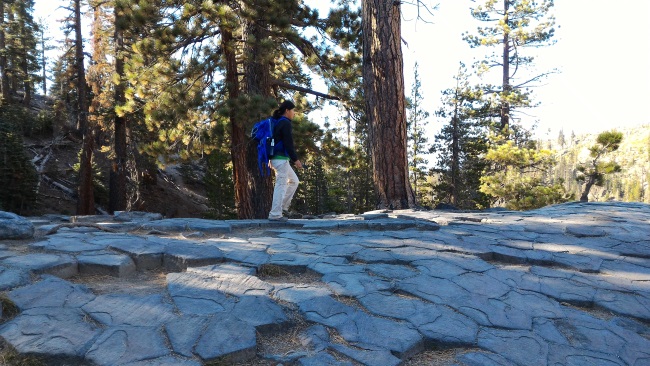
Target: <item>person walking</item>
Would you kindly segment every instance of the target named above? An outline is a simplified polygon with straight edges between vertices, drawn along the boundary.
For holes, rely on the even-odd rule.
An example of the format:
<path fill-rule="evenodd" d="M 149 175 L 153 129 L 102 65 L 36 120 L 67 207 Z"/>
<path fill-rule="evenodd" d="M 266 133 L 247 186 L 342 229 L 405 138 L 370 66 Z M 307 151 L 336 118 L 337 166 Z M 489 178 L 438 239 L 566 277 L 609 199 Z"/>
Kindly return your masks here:
<path fill-rule="evenodd" d="M 299 184 L 299 179 L 289 163 L 293 163 L 298 168 L 302 170 L 303 166 L 295 151 L 291 122 L 295 115 L 295 106 L 293 102 L 285 99 L 273 113 L 272 119 L 271 123 L 273 127 L 273 138 L 275 142 L 274 153 L 269 162 L 275 173 L 275 184 L 274 188 L 272 206 L 268 219 L 274 221 L 288 221 L 287 217 L 283 215 L 283 211 L 288 211 L 290 204 Z"/>

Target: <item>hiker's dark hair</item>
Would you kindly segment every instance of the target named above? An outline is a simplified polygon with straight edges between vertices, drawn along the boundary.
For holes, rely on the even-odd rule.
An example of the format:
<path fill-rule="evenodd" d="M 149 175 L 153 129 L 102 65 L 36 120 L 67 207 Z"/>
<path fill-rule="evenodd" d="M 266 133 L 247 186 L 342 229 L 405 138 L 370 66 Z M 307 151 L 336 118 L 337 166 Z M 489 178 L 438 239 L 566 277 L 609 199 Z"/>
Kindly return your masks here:
<path fill-rule="evenodd" d="M 291 110 L 295 108 L 295 104 L 291 101 L 289 100 L 285 100 L 280 104 L 278 109 L 276 109 L 273 113 L 273 118 L 277 119 L 281 117 L 287 110 Z"/>

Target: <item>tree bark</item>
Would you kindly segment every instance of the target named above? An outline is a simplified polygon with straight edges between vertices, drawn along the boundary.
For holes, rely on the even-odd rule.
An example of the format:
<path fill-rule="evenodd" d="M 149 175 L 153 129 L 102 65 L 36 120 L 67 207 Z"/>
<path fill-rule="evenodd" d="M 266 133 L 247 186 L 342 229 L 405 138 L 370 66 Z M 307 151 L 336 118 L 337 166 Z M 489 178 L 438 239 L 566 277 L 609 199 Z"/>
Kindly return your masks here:
<path fill-rule="evenodd" d="M 23 83 L 24 93 L 22 102 L 24 106 L 29 107 L 31 103 L 32 95 L 32 87 L 30 79 L 30 73 L 28 65 L 28 51 L 26 45 L 22 52 L 22 57 L 20 62 L 23 75 Z M 26 32 L 26 24 L 22 24 L 21 31 L 21 36 L 24 41 L 27 37 Z M 21 21 L 25 22 L 24 17 Z"/>
<path fill-rule="evenodd" d="M 595 183 L 595 179 L 591 178 L 593 177 L 588 177 L 587 181 L 586 182 L 585 187 L 581 195 L 580 200 L 582 202 L 588 202 L 588 195 L 590 191 L 590 190 Z"/>
<path fill-rule="evenodd" d="M 268 52 L 262 43 L 270 37 L 266 24 L 259 21 L 250 21 L 246 24 L 244 37 L 246 44 L 246 63 L 244 67 L 245 81 L 245 93 L 249 98 L 260 97 L 264 99 L 270 98 L 272 89 L 271 83 L 270 66 L 268 59 Z M 268 218 L 271 207 L 273 188 L 273 182 L 270 176 L 262 177 L 258 167 L 258 159 L 257 148 L 251 139 L 244 136 L 245 144 L 240 148 L 245 149 L 245 153 L 241 155 L 246 157 L 246 167 L 250 192 L 249 200 L 245 202 L 239 202 L 238 213 L 239 218 L 254 218 L 259 219 Z"/>
<path fill-rule="evenodd" d="M 509 32 L 506 30 L 503 37 L 503 63 L 502 86 L 503 96 L 502 96 L 500 116 L 501 130 L 503 134 L 507 134 L 509 126 L 510 106 L 509 102 L 502 98 L 508 98 L 511 91 L 510 80 L 510 69 L 509 67 L 510 63 Z M 509 24 L 508 23 L 509 0 L 504 0 L 504 8 L 505 24 Z"/>
<path fill-rule="evenodd" d="M 401 47 L 401 20 L 399 2 L 380 0 L 363 0 L 362 5 L 363 33 L 363 81 L 366 104 L 366 112 L 369 123 L 369 136 L 373 168 L 373 176 L 377 197 L 377 209 L 402 209 L 414 207 L 415 197 L 408 178 L 407 136 L 403 68 L 403 59 Z"/>
<path fill-rule="evenodd" d="M 115 112 L 114 123 L 114 149 L 115 157 L 111 165 L 109 180 L 109 204 L 108 211 L 112 214 L 116 211 L 124 211 L 127 207 L 126 177 L 127 149 L 127 120 L 125 116 Z M 116 106 L 123 106 L 126 102 L 124 82 L 124 41 L 123 30 L 120 25 L 121 10 L 116 7 L 114 8 L 115 20 L 114 42 L 115 52 L 115 72 L 119 81 L 115 86 L 115 102 Z"/>
<path fill-rule="evenodd" d="M 77 215 L 95 215 L 92 168 L 92 164 L 94 145 L 92 129 L 88 122 L 88 105 L 87 87 L 85 73 L 81 18 L 81 7 L 80 0 L 74 0 L 75 32 L 75 50 L 77 74 L 78 104 L 79 108 L 78 113 L 77 128 L 83 135 L 82 149 L 80 158 L 79 179 L 77 210 Z"/>
<path fill-rule="evenodd" d="M 235 194 L 235 202 L 238 218 L 242 219 L 253 217 L 251 190 L 248 183 L 251 179 L 249 176 L 246 161 L 246 137 L 241 118 L 238 113 L 231 111 L 230 116 L 231 138 L 231 159 L 233 163 L 233 175 Z M 229 100 L 234 101 L 240 97 L 240 90 L 239 79 L 237 73 L 237 57 L 235 49 L 234 38 L 230 30 L 222 27 L 221 31 L 222 37 L 222 47 L 224 54 L 226 65 L 226 74 L 225 79 Z"/>
<path fill-rule="evenodd" d="M 10 98 L 10 91 L 9 78 L 7 72 L 7 66 L 6 45 L 5 30 L 4 11 L 5 7 L 4 0 L 0 0 L 0 73 L 2 94 L 2 98 L 4 103 L 8 103 Z"/>

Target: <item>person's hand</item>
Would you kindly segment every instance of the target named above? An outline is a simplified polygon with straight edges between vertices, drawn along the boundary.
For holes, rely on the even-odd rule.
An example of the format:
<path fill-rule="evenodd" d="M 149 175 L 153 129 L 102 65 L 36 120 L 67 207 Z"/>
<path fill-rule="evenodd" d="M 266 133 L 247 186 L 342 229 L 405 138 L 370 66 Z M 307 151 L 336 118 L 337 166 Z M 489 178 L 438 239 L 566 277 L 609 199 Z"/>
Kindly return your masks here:
<path fill-rule="evenodd" d="M 296 160 L 294 164 L 298 169 L 302 169 L 303 167 L 303 165 L 300 160 Z"/>

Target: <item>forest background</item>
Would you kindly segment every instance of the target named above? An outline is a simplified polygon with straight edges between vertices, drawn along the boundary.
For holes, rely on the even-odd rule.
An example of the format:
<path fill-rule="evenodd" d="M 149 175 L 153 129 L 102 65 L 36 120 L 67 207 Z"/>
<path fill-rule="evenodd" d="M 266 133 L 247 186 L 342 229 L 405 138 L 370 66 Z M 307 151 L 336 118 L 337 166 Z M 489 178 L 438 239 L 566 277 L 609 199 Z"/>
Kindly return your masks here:
<path fill-rule="evenodd" d="M 561 150 L 570 147 L 575 149 L 588 138 L 577 138 L 574 131 L 581 133 L 647 123 L 640 111 L 643 96 L 649 95 L 650 81 L 647 67 L 648 63 L 648 4 L 642 1 L 629 1 L 629 6 L 612 6 L 604 2 L 559 2 L 551 13 L 557 15 L 557 44 L 538 49 L 533 53 L 537 61 L 532 74 L 550 72 L 549 77 L 535 87 L 535 99 L 543 101 L 539 106 L 531 108 L 517 120 L 526 138 L 517 140 L 520 148 L 533 148 L 538 151 L 553 146 L 547 141 L 553 136 Z M 407 89 L 409 120 L 409 176 L 416 193 L 418 206 L 430 207 L 442 203 L 451 203 L 445 179 L 450 164 L 439 155 L 449 148 L 442 132 L 450 117 L 443 112 L 444 98 L 436 102 L 433 98 L 442 90 L 453 87 L 459 76 L 458 62 L 470 64 L 483 57 L 477 49 L 470 48 L 460 34 L 476 32 L 470 10 L 476 3 L 469 1 L 448 1 L 438 5 L 419 3 L 402 5 L 405 76 Z M 374 208 L 372 169 L 365 144 L 368 139 L 363 126 L 363 105 L 342 105 L 285 90 L 275 94 L 300 100 L 305 111 L 303 129 L 306 140 L 313 139 L 303 153 L 312 159 L 311 168 L 305 172 L 296 208 L 303 213 L 358 212 Z M 133 173 L 129 178 L 128 208 L 137 207 L 140 193 L 149 178 L 156 176 L 154 165 L 178 165 L 185 179 L 204 184 L 210 203 L 210 214 L 214 217 L 236 217 L 229 155 L 227 126 L 223 122 L 202 120 L 212 131 L 200 137 L 192 124 L 165 131 L 169 135 L 139 144 L 137 151 L 131 151 Z M 73 37 L 68 33 L 62 38 L 69 40 L 58 45 L 59 56 L 50 56 L 51 62 L 46 68 L 56 86 L 69 85 L 64 94 L 48 93 L 55 101 L 53 114 L 40 116 L 54 136 L 76 121 L 74 101 L 66 99 L 75 92 L 74 76 L 66 78 L 66 68 L 74 66 L 71 56 Z M 570 199 L 582 190 L 576 182 L 580 151 L 569 153 L 556 154 L 546 170 L 531 173 L 544 185 L 553 186 L 558 178 L 562 177 L 565 191 L 554 201 L 541 200 L 533 205 Z M 648 200 L 647 170 L 641 170 L 637 180 L 639 187 L 630 187 L 623 183 L 607 183 L 617 191 L 599 192 L 593 199 Z M 307 67 L 298 68 L 289 77 L 314 90 L 324 90 L 330 93 L 341 85 L 313 72 Z M 100 64 L 97 54 L 102 41 L 97 35 L 111 27 L 105 24 L 86 35 L 89 71 Z M 486 208 L 519 200 L 495 195 L 478 200 L 475 198 L 453 203 L 460 208 Z M 97 136 L 99 161 L 102 153 L 109 162 L 112 152 L 110 133 L 101 139 L 101 131 Z M 97 6 L 85 8 L 86 16 L 82 18 L 87 30 L 102 21 Z M 98 207 L 108 200 L 99 166 L 95 175 Z M 648 142 L 641 138 L 632 149 L 639 152 L 642 167 L 648 164 Z M 34 59 L 42 51 L 62 40 L 52 37 L 49 42 L 35 43 Z M 40 25 L 41 40 L 46 39 L 44 29 L 51 28 L 55 12 L 49 11 L 48 20 Z M 195 119 L 205 105 L 199 106 L 198 100 L 184 100 L 186 109 L 196 102 L 196 114 L 178 119 Z M 37 156 L 29 159 L 36 163 L 39 183 L 44 177 L 45 164 L 38 166 Z M 480 180 L 475 179 L 468 195 L 480 194 Z M 95 126 L 109 130 L 102 122 L 101 112 L 96 114 Z M 151 116 L 139 116 L 151 133 Z M 360 47 L 358 40 L 344 40 L 348 48 Z M 487 166 L 482 164 L 475 174 L 487 176 Z M 177 119 L 180 111 L 172 111 L 162 118 Z M 108 48 L 115 38 L 108 32 L 104 39 Z M 626 55 L 624 68 L 617 67 L 622 54 Z M 354 23 L 350 23 L 351 35 L 359 35 Z M 70 17 L 62 16 L 63 24 L 70 28 Z M 482 82 L 473 75 L 466 78 L 477 84 Z M 514 208 L 532 208 L 526 205 L 510 203 Z M 99 103 L 100 86 L 93 99 Z M 311 36 L 324 36 L 317 29 Z M 109 54 L 102 58 L 114 64 Z M 110 10 L 106 11 L 104 21 L 110 18 Z M 518 174 L 530 174 L 518 167 Z M 38 74 L 34 72 L 32 81 L 36 83 Z M 353 3 L 346 11 L 355 12 Z M 93 76 L 87 77 L 91 89 Z M 481 132 L 487 140 L 487 129 Z M 19 207 L 30 206 L 24 201 Z"/>

